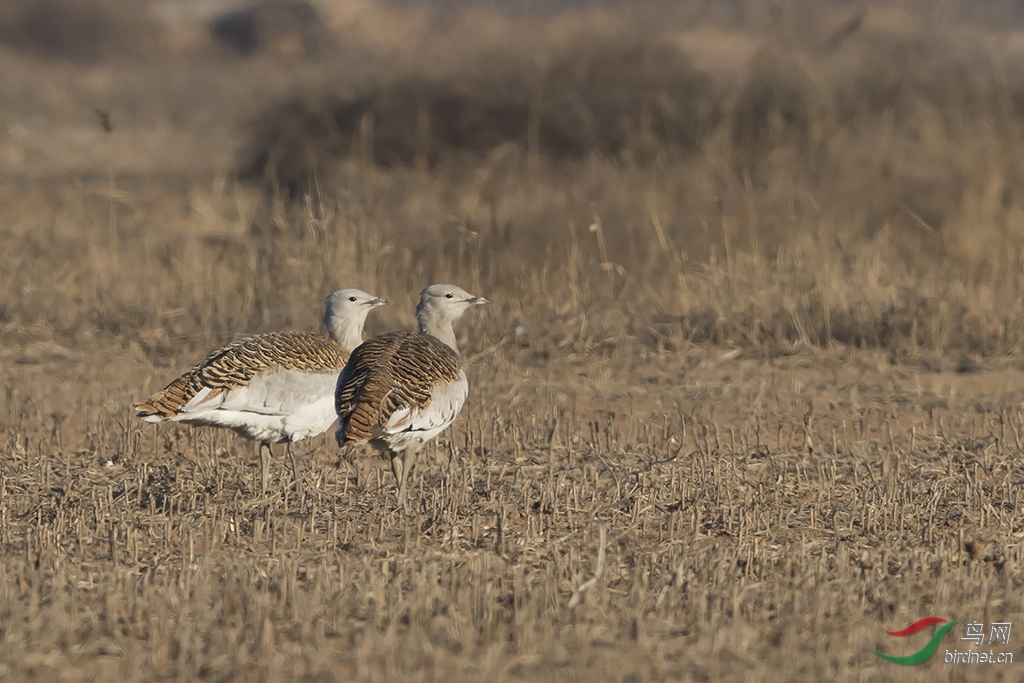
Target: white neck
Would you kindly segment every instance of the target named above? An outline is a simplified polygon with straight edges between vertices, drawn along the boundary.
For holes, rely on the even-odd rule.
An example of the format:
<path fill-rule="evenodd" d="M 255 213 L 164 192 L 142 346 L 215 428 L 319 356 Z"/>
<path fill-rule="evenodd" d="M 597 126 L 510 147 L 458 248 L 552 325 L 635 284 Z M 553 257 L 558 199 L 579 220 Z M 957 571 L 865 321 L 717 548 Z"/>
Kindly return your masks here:
<path fill-rule="evenodd" d="M 345 350 L 350 352 L 362 343 L 363 327 L 363 322 L 362 318 L 351 318 L 340 316 L 328 316 L 325 320 L 325 325 L 329 336 L 341 346 Z"/>
<path fill-rule="evenodd" d="M 448 346 L 457 354 L 459 353 L 453 327 L 454 317 L 436 309 L 420 307 L 417 311 L 418 330 L 422 333 L 433 336 Z"/>

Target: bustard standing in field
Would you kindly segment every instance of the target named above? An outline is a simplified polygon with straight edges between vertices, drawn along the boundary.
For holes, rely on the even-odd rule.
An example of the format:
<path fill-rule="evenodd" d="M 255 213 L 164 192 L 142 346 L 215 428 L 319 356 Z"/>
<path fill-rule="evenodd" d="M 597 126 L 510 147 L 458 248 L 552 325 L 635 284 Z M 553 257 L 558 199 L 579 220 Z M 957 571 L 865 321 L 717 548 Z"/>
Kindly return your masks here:
<path fill-rule="evenodd" d="M 381 453 L 388 456 L 398 487 L 398 507 L 406 507 L 407 481 L 417 453 L 424 443 L 434 438 L 452 423 L 460 411 L 468 394 L 468 384 L 456 343 L 453 326 L 467 308 L 488 302 L 453 285 L 435 284 L 423 289 L 416 311 L 419 332 L 394 332 L 368 340 L 355 349 L 338 379 L 335 403 L 339 420 L 336 438 L 339 445 L 368 442 Z"/>
<path fill-rule="evenodd" d="M 138 417 L 148 422 L 182 422 L 190 425 L 227 427 L 248 438 L 259 442 L 262 496 L 266 496 L 272 443 L 286 443 L 300 504 L 305 500 L 298 464 L 290 443 L 324 433 L 336 419 L 333 400 L 338 375 L 353 349 L 362 342 L 364 324 L 370 310 L 388 302 L 358 289 L 342 289 L 328 296 L 325 301 L 324 323 L 329 336 L 305 332 L 275 332 L 241 338 L 213 351 L 200 363 L 135 407 Z"/>

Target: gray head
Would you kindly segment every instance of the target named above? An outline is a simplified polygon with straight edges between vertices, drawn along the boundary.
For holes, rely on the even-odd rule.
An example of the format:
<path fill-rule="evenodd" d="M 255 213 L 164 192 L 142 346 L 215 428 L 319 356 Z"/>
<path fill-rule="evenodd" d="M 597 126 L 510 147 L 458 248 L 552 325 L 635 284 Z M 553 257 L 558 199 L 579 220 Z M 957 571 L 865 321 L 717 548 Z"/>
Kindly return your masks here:
<path fill-rule="evenodd" d="M 351 352 L 355 347 L 362 343 L 363 328 L 368 314 L 373 308 L 389 303 L 386 299 L 380 298 L 358 289 L 342 289 L 331 294 L 325 300 L 324 323 L 329 335 L 347 351 Z"/>
<path fill-rule="evenodd" d="M 447 284 L 434 284 L 426 288 L 421 292 L 419 304 L 416 309 L 416 316 L 420 332 L 434 336 L 458 352 L 454 334 L 453 326 L 467 309 L 473 306 L 489 303 L 487 299 L 473 295 L 456 286 Z"/>

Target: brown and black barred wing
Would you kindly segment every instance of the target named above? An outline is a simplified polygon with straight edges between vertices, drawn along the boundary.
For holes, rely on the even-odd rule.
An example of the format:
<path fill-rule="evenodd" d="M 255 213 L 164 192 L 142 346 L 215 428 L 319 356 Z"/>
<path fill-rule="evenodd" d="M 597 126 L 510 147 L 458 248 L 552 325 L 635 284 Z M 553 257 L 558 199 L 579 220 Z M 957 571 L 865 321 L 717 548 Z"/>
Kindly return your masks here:
<path fill-rule="evenodd" d="M 451 348 L 430 335 L 411 332 L 397 332 L 380 336 L 365 342 L 355 349 L 339 378 L 335 398 L 335 404 L 340 424 L 338 432 L 340 443 L 359 443 L 367 441 L 380 433 L 396 411 L 412 408 L 424 408 L 430 404 L 435 388 L 439 383 L 460 381 L 461 359 Z"/>
<path fill-rule="evenodd" d="M 188 410 L 231 389 L 247 385 L 257 374 L 281 368 L 313 372 L 342 369 L 347 357 L 343 349 L 330 338 L 310 333 L 296 332 L 276 332 L 247 337 L 230 343 L 213 351 L 201 362 L 135 407 L 138 418 L 154 417 L 167 418 Z"/>

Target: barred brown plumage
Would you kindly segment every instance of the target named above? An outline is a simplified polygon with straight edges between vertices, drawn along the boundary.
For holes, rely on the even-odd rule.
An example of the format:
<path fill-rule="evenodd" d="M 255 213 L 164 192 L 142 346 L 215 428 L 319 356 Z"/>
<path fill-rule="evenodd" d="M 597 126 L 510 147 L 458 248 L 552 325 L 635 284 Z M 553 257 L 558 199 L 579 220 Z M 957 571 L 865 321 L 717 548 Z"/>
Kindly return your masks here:
<path fill-rule="evenodd" d="M 398 486 L 398 503 L 406 507 L 406 484 L 418 450 L 450 425 L 459 413 L 468 394 L 468 383 L 463 369 L 452 327 L 468 306 L 487 303 L 482 297 L 476 297 L 453 285 L 433 285 L 422 290 L 416 313 L 419 332 L 397 332 L 380 336 L 363 343 L 355 349 L 338 378 L 334 401 L 340 422 L 335 436 L 339 444 L 368 443 L 389 458 Z"/>
<path fill-rule="evenodd" d="M 297 464 L 290 443 L 324 432 L 334 420 L 333 392 L 338 375 L 353 348 L 361 342 L 364 323 L 370 309 L 388 302 L 360 290 L 347 289 L 335 292 L 325 300 L 324 322 L 330 337 L 303 332 L 275 332 L 246 337 L 229 343 L 213 351 L 201 362 L 135 407 L 138 417 L 148 422 L 174 421 L 188 424 L 227 427 L 246 437 L 260 442 L 262 495 L 266 495 L 271 444 L 285 442 L 292 466 L 300 502 L 305 499 Z"/>
<path fill-rule="evenodd" d="M 428 406 L 436 382 L 457 382 L 461 368 L 461 358 L 452 349 L 430 335 L 412 332 L 395 332 L 371 339 L 359 346 L 352 354 L 347 365 L 349 369 L 345 383 L 339 385 L 335 399 L 337 412 L 346 416 L 342 428 L 345 442 L 362 442 L 374 437 L 374 428 L 386 423 L 391 414 L 405 406 Z"/>

